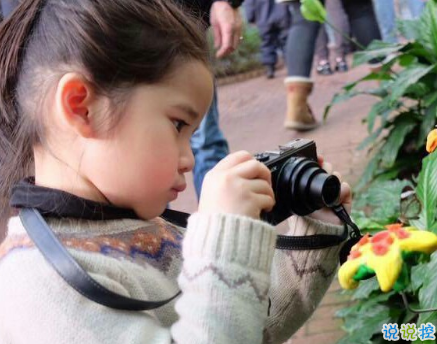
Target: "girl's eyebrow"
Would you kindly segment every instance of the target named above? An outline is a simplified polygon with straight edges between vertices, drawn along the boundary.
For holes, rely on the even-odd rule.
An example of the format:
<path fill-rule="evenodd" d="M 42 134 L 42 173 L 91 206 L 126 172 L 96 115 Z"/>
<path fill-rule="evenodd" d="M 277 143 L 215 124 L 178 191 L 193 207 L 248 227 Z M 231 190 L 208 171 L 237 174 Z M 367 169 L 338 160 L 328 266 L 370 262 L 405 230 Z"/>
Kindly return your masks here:
<path fill-rule="evenodd" d="M 179 104 L 172 106 L 184 112 L 190 116 L 193 120 L 195 120 L 200 117 L 199 113 L 196 111 L 190 106 L 186 104 Z"/>

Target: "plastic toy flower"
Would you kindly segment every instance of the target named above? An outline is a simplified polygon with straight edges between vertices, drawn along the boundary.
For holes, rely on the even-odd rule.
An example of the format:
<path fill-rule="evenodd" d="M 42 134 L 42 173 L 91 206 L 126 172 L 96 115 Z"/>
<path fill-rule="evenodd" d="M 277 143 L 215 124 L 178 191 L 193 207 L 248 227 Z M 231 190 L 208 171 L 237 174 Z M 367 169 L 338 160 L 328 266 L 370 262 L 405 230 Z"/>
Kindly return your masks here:
<path fill-rule="evenodd" d="M 428 153 L 432 153 L 437 147 L 437 129 L 433 129 L 428 135 L 427 138 L 426 149 Z"/>
<path fill-rule="evenodd" d="M 387 292 L 393 289 L 400 292 L 406 288 L 408 272 L 406 269 L 405 260 L 414 253 L 418 252 L 429 254 L 437 250 L 437 235 L 431 232 L 418 230 L 413 227 L 402 227 L 402 224 L 395 224 L 386 226 L 387 230 L 379 232 L 372 237 L 367 234 L 355 245 L 352 248 L 347 260 L 341 267 L 338 274 L 340 285 L 345 289 L 353 289 L 357 287 L 360 280 L 366 279 L 375 275 L 382 291 Z"/>

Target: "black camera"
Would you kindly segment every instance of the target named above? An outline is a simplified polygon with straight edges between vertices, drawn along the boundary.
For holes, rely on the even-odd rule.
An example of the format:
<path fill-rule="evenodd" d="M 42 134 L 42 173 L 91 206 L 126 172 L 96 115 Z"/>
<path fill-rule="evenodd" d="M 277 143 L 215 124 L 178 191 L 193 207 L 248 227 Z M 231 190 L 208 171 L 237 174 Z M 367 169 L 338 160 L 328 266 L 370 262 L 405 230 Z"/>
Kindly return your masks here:
<path fill-rule="evenodd" d="M 339 199 L 341 187 L 339 179 L 335 175 L 330 175 L 319 166 L 317 159 L 316 145 L 314 141 L 303 139 L 296 139 L 278 147 L 280 148 L 275 151 L 267 151 L 255 154 L 254 157 L 259 161 L 263 163 L 270 169 L 272 177 L 272 187 L 275 195 L 276 203 L 272 211 L 262 213 L 261 218 L 274 226 L 294 214 L 304 216 L 324 207 L 333 207 L 337 205 Z"/>

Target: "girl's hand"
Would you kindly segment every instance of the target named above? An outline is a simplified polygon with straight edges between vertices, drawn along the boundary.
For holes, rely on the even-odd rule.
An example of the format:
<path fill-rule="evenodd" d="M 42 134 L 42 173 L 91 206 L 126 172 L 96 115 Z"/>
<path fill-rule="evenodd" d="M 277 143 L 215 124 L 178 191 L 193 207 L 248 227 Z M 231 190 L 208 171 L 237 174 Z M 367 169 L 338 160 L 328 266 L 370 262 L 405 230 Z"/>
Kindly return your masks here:
<path fill-rule="evenodd" d="M 245 151 L 240 151 L 229 155 L 222 160 L 210 171 L 206 175 L 203 184 L 200 198 L 198 211 L 204 213 L 228 213 L 241 215 L 259 219 L 261 211 L 270 211 L 273 207 L 275 203 L 275 199 L 271 184 L 271 174 L 268 168 L 257 160 L 249 153 Z"/>
<path fill-rule="evenodd" d="M 320 221 L 337 225 L 341 225 L 343 224 L 330 208 L 323 208 L 309 215 L 310 218 L 316 219 Z M 343 204 L 348 213 L 350 213 L 352 206 L 352 194 L 351 189 L 348 183 L 342 181 L 341 186 L 341 191 L 339 200 L 339 204 Z M 341 182 L 342 180 L 340 173 L 336 172 L 337 171 L 332 172 L 332 164 L 323 161 L 324 158 L 318 157 L 319 163 L 324 170 L 329 174 L 335 175 Z"/>

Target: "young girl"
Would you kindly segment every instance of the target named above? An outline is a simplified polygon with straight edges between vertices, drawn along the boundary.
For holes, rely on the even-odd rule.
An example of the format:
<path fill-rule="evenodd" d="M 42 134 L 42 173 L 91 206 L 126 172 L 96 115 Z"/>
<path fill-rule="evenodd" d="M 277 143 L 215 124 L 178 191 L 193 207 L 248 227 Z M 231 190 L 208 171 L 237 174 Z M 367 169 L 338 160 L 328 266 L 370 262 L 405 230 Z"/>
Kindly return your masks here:
<path fill-rule="evenodd" d="M 111 291 L 131 298 L 154 301 L 167 299 L 181 290 L 183 294 L 164 306 L 151 311 L 121 311 L 100 305 L 81 295 L 62 279 L 30 240 L 19 217 L 11 216 L 7 236 L 0 248 L 0 336 L 2 344 L 93 343 L 280 343 L 289 338 L 312 313 L 331 282 L 337 267 L 339 246 L 311 251 L 275 251 L 276 234 L 273 227 L 259 220 L 261 210 L 270 210 L 274 204 L 269 170 L 246 152 L 237 152 L 224 159 L 206 177 L 198 211 L 191 216 L 186 231 L 158 217 L 186 186 L 184 174 L 193 168 L 190 137 L 206 112 L 212 99 L 213 85 L 205 40 L 193 20 L 166 0 L 25 0 L 0 29 L 1 192 L 13 208 L 36 208 L 60 241 L 93 279 Z M 291 217 L 288 235 L 339 234 L 345 230 L 326 208 L 308 217 Z M 342 200 L 350 204 L 350 190 L 343 185 Z"/>

